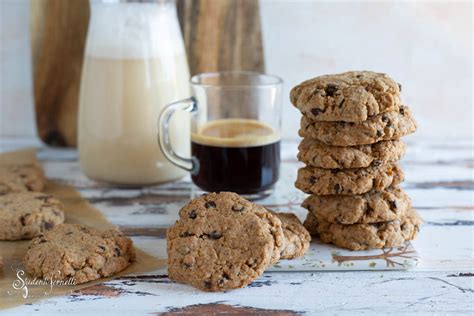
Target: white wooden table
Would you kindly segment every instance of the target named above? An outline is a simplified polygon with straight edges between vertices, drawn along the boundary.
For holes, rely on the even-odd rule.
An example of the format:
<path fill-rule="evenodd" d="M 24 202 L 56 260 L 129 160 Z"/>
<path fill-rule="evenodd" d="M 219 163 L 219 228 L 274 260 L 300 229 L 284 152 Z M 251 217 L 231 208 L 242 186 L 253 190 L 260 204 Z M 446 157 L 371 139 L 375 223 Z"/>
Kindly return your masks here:
<path fill-rule="evenodd" d="M 457 313 L 474 314 L 474 144 L 470 140 L 436 141 L 408 141 L 408 152 L 401 164 L 405 171 L 406 179 L 403 186 L 412 198 L 415 207 L 426 221 L 414 244 L 422 258 L 422 266 L 410 271 L 376 271 L 292 273 L 268 273 L 245 288 L 225 293 L 205 293 L 169 280 L 164 269 L 151 274 L 121 278 L 62 297 L 49 298 L 39 302 L 0 312 L 1 315 L 100 314 L 147 314 L 164 315 L 185 314 L 190 315 L 203 314 L 212 315 L 220 311 L 235 315 L 257 314 L 262 315 L 324 314 L 385 313 L 401 314 L 428 313 L 452 314 Z M 137 246 L 157 256 L 165 247 L 164 232 L 177 216 L 177 212 L 189 196 L 191 186 L 188 179 L 165 185 L 134 190 L 123 190 L 98 185 L 86 179 L 80 171 L 75 150 L 43 148 L 39 150 L 39 158 L 49 177 L 73 185 L 92 203 L 134 240 Z M 282 180 L 278 184 L 274 200 L 277 209 L 287 210 L 294 207 L 287 202 L 289 197 L 300 199 L 304 196 L 293 188 L 298 163 L 295 158 L 297 140 L 285 142 L 283 148 Z M 35 142 L 23 139 L 0 139 L 0 150 L 5 151 L 28 146 Z M 302 210 L 295 205 L 294 211 L 303 216 Z"/>

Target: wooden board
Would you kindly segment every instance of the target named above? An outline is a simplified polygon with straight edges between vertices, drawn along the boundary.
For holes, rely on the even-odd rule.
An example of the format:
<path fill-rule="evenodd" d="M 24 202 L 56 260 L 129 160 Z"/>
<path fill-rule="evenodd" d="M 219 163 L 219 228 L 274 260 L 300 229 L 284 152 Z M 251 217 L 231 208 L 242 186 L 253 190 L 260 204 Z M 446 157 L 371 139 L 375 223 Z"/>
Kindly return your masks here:
<path fill-rule="evenodd" d="M 244 70 L 264 72 L 264 62 L 260 18 L 258 1 L 254 0 L 178 0 L 178 9 L 181 27 L 186 46 L 191 74 L 227 70 Z"/>
<path fill-rule="evenodd" d="M 45 143 L 57 146 L 76 146 L 77 128 L 77 115 L 80 79 L 89 15 L 88 0 L 65 1 L 61 0 L 31 0 L 31 39 L 33 55 L 33 71 L 35 104 L 38 134 Z M 228 70 L 243 70 L 264 71 L 264 66 L 258 1 L 230 0 L 178 0 L 178 10 L 188 55 L 189 63 L 192 75 L 201 72 Z"/>
<path fill-rule="evenodd" d="M 47 144 L 58 146 L 75 146 L 77 134 L 77 114 L 80 80 L 89 15 L 88 0 L 65 1 L 61 0 L 43 0 L 39 1 L 31 0 L 30 28 L 33 62 L 34 93 L 37 127 L 40 138 Z"/>

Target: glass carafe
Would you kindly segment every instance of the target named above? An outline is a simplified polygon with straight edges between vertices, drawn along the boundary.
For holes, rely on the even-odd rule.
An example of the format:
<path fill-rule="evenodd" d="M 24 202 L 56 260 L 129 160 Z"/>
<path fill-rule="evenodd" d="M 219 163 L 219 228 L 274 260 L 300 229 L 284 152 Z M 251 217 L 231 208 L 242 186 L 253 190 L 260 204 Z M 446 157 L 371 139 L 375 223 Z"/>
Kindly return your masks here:
<path fill-rule="evenodd" d="M 165 158 L 157 145 L 157 122 L 160 111 L 166 104 L 189 96 L 189 71 L 183 42 L 180 30 L 174 1 L 131 1 L 109 0 L 97 1 L 91 0 L 91 11 L 81 83 L 79 107 L 79 136 L 78 143 L 81 168 L 87 176 L 95 180 L 122 185 L 144 185 L 174 180 L 184 175 L 185 171 L 173 165 Z M 171 133 L 171 142 L 177 154 L 185 156 L 189 155 L 189 113 L 181 112 L 170 121 Z"/>

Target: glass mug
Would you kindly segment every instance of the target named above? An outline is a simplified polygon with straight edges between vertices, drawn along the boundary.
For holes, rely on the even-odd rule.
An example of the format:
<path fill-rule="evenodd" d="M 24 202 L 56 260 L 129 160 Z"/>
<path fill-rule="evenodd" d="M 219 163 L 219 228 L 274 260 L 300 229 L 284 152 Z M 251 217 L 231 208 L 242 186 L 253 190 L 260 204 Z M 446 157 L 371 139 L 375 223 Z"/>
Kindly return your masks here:
<path fill-rule="evenodd" d="M 190 172 L 195 185 L 207 192 L 230 191 L 238 193 L 250 198 L 256 198 L 270 194 L 279 177 L 280 162 L 281 98 L 282 80 L 275 76 L 249 72 L 232 72 L 206 73 L 191 77 L 192 97 L 169 104 L 162 111 L 159 120 L 159 144 L 164 155 L 171 163 Z M 171 145 L 169 131 L 170 120 L 178 110 L 191 113 L 191 158 L 186 158 L 177 154 Z"/>

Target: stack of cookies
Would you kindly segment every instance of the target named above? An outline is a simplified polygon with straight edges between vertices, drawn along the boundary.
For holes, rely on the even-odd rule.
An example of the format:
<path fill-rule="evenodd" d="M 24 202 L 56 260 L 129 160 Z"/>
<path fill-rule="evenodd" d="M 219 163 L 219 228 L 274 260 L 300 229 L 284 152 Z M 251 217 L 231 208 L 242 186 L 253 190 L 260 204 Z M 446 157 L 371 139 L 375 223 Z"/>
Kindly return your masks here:
<path fill-rule="evenodd" d="M 314 235 L 319 235 L 322 242 L 334 244 L 341 247 L 357 250 L 398 246 L 415 237 L 421 221 L 418 215 L 412 207 L 409 197 L 398 186 L 404 179 L 404 174 L 396 162 L 404 155 L 405 145 L 399 138 L 414 132 L 417 127 L 410 110 L 400 102 L 401 85 L 385 74 L 366 71 L 353 71 L 340 74 L 320 76 L 302 83 L 292 89 L 290 97 L 292 103 L 303 113 L 299 133 L 303 139 L 299 146 L 298 159 L 307 165 L 298 171 L 296 187 L 302 191 L 311 195 L 301 205 L 309 211 L 305 223 L 306 228 Z"/>

